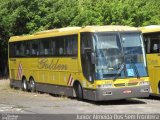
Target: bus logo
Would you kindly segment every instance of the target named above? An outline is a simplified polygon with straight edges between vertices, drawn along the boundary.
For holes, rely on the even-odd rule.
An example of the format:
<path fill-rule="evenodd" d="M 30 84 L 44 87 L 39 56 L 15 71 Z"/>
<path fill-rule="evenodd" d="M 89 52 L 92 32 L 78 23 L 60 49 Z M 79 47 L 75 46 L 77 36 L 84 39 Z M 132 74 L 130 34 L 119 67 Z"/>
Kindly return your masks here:
<path fill-rule="evenodd" d="M 59 64 L 59 60 L 58 58 L 55 62 L 53 59 L 50 61 L 46 58 L 41 58 L 43 59 L 39 59 L 38 68 L 41 69 L 55 70 L 67 70 L 67 65 L 65 64 Z"/>
<path fill-rule="evenodd" d="M 17 78 L 19 80 L 21 80 L 23 71 L 22 70 L 22 64 L 20 63 L 18 67 Z"/>

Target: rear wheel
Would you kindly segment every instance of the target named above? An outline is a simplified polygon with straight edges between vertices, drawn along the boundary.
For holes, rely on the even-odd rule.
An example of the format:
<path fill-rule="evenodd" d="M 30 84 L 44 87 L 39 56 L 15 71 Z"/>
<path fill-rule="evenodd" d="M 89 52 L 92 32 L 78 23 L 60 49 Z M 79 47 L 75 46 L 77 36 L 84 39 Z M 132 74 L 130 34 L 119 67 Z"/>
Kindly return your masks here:
<path fill-rule="evenodd" d="M 33 78 L 31 78 L 29 83 L 29 87 L 31 88 L 29 88 L 31 92 L 35 92 L 36 91 L 36 87 L 35 82 Z"/>
<path fill-rule="evenodd" d="M 13 90 L 14 86 L 10 84 L 10 88 L 12 88 Z"/>
<path fill-rule="evenodd" d="M 28 91 L 28 86 L 27 81 L 24 77 L 22 80 L 22 90 L 24 91 Z"/>
<path fill-rule="evenodd" d="M 10 88 L 14 88 L 14 87 L 11 82 L 10 80 Z"/>

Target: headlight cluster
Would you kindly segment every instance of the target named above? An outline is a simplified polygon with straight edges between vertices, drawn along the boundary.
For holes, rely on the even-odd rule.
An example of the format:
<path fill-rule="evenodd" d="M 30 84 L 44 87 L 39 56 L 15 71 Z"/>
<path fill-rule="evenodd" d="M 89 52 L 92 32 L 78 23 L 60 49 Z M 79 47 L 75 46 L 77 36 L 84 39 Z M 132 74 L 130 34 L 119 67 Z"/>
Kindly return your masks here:
<path fill-rule="evenodd" d="M 104 84 L 100 85 L 97 85 L 97 88 L 112 88 L 114 86 L 111 84 Z"/>
<path fill-rule="evenodd" d="M 150 84 L 149 81 L 141 81 L 139 85 L 149 85 Z"/>

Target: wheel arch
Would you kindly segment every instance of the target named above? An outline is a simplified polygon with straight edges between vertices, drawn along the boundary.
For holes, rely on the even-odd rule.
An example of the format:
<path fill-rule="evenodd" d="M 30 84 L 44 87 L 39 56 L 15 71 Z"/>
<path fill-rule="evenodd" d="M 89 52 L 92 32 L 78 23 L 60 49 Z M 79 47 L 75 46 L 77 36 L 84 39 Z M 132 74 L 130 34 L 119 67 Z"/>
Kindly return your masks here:
<path fill-rule="evenodd" d="M 24 80 L 28 81 L 27 80 L 27 79 L 25 75 L 23 75 L 21 80 L 23 81 Z"/>
<path fill-rule="evenodd" d="M 79 80 L 75 80 L 73 84 L 73 88 L 77 86 L 79 83 L 82 88 L 82 85 L 80 81 Z"/>
<path fill-rule="evenodd" d="M 34 81 L 35 81 L 34 77 L 32 76 L 29 77 L 29 83 L 32 78 Z"/>

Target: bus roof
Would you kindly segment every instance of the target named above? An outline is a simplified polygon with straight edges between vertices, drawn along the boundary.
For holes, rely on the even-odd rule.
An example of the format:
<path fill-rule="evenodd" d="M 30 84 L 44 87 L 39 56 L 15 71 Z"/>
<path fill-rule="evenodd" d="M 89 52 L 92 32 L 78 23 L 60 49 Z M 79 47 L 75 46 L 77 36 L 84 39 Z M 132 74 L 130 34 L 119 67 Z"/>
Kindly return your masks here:
<path fill-rule="evenodd" d="M 57 36 L 67 35 L 78 34 L 80 32 L 101 32 L 106 31 L 110 32 L 119 31 L 141 31 L 137 29 L 138 28 L 126 26 L 114 25 L 108 25 L 106 26 L 94 26 L 78 27 L 68 27 L 56 29 L 47 30 L 35 33 L 31 35 L 14 36 L 11 37 L 9 41 L 10 42 L 18 41 L 27 40 L 42 38 L 52 37 Z"/>
<path fill-rule="evenodd" d="M 110 32 L 119 31 L 137 31 L 138 29 L 134 27 L 125 26 L 115 25 L 107 25 L 105 26 L 87 26 L 81 29 L 81 32 L 101 32 L 106 31 Z"/>
<path fill-rule="evenodd" d="M 152 25 L 148 26 L 140 27 L 140 29 L 142 32 L 143 33 L 149 33 L 156 32 L 160 32 L 160 25 Z"/>

